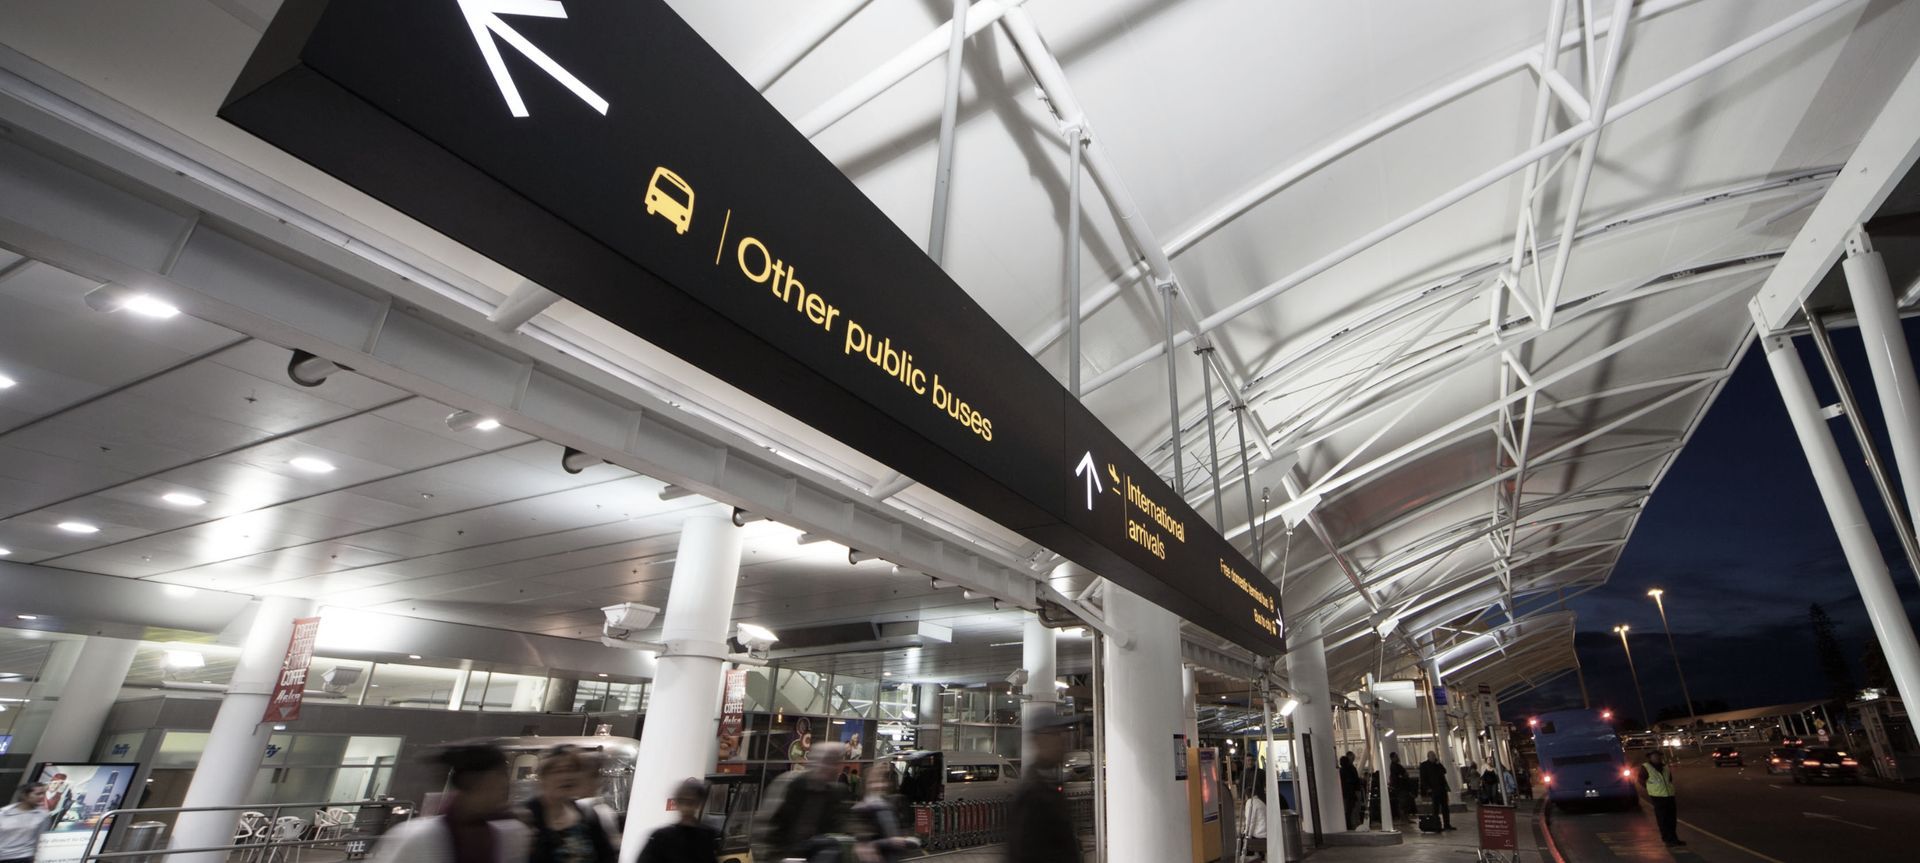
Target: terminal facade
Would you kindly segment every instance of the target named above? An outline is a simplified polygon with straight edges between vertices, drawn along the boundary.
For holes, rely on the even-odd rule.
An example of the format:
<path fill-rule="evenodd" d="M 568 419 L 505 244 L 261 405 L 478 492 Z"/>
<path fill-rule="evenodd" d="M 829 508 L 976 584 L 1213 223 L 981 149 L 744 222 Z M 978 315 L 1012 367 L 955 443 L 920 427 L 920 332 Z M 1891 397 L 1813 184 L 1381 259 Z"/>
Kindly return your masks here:
<path fill-rule="evenodd" d="M 300 808 L 296 841 L 346 846 L 446 801 L 448 772 L 424 757 L 452 741 L 498 740 L 521 781 L 556 741 L 603 752 L 598 796 L 621 814 L 631 862 L 690 776 L 713 781 L 709 804 L 730 843 L 775 779 L 843 746 L 849 784 L 884 771 L 924 798 L 912 831 L 932 851 L 995 845 L 1027 768 L 1054 760 L 1090 860 L 1240 860 L 1256 795 L 1272 854 L 1407 840 L 1409 799 L 1342 786 L 1435 758 L 1466 793 L 1482 774 L 1545 772 L 1515 698 L 1572 678 L 1586 699 L 1567 600 L 1605 586 L 1646 505 L 1748 349 L 1765 354 L 1897 686 L 1873 697 L 1877 769 L 1900 781 L 1916 752 L 1899 701 L 1920 697 L 1920 647 L 1827 421 L 1871 399 L 1893 446 L 1872 468 L 1911 555 L 1920 467 L 1920 390 L 1900 323 L 1920 302 L 1910 241 L 1920 124 L 1920 3 L 1857 0 L 1508 2 L 1430 8 L 981 0 L 947 4 L 272 0 L 28 1 L 0 10 L 0 607 L 0 788 L 69 776 L 77 862 L 109 810 L 155 810 L 169 859 L 219 859 L 249 814 Z M 1828 411 L 1801 355 L 1857 328 L 1875 365 Z"/>

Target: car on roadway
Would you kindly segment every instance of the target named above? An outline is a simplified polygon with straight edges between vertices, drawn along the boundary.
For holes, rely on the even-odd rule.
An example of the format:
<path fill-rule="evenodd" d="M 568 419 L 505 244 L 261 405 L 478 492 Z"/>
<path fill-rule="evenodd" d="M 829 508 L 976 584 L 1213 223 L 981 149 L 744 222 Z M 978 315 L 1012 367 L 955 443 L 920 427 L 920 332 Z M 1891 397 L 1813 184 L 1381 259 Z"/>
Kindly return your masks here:
<path fill-rule="evenodd" d="M 1780 746 L 1788 748 L 1804 748 L 1806 745 L 1804 738 L 1797 736 L 1786 736 L 1780 742 Z"/>
<path fill-rule="evenodd" d="M 1770 749 L 1766 764 L 1768 774 L 1773 775 L 1790 773 L 1794 765 L 1804 757 L 1804 749 L 1789 747 L 1780 747 Z"/>
<path fill-rule="evenodd" d="M 1818 781 L 1840 782 L 1857 785 L 1860 781 L 1860 767 L 1858 761 L 1843 750 L 1828 748 L 1811 748 L 1804 751 L 1801 758 L 1793 763 L 1791 775 L 1795 784 L 1811 784 Z"/>
<path fill-rule="evenodd" d="M 1733 746 L 1723 746 L 1714 749 L 1710 756 L 1713 764 L 1716 768 L 1728 765 L 1740 767 L 1744 766 L 1743 756 L 1739 749 Z"/>

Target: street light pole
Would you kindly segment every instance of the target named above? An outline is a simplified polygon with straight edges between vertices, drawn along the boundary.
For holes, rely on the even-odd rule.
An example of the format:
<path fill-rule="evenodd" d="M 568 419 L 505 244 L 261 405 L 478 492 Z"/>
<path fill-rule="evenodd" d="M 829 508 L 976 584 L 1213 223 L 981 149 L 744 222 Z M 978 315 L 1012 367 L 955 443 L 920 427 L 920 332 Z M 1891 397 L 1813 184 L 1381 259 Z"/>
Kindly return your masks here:
<path fill-rule="evenodd" d="M 1638 701 L 1641 708 L 1643 721 L 1647 730 L 1652 731 L 1651 715 L 1647 710 L 1635 667 L 1633 661 L 1627 635 L 1630 628 L 1626 623 L 1614 626 L 1612 631 L 1620 636 L 1621 643 L 1626 653 L 1627 659 L 1634 684 Z"/>
<path fill-rule="evenodd" d="M 1654 599 L 1658 608 L 1683 693 L 1690 721 L 1690 727 L 1697 725 L 1697 713 L 1688 688 L 1667 617 L 1664 612 L 1663 589 L 1656 587 L 1648 590 L 1648 595 Z"/>

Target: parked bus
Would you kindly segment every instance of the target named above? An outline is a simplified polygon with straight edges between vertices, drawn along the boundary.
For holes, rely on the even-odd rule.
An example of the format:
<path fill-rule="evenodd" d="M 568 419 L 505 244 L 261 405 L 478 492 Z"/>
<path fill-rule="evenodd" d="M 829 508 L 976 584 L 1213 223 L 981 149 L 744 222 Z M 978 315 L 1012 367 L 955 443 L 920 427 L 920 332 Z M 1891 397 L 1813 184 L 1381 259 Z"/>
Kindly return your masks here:
<path fill-rule="evenodd" d="M 1622 743 L 1611 721 L 1611 712 L 1580 709 L 1542 713 L 1531 722 L 1542 781 L 1550 804 L 1559 806 L 1598 805 L 1628 808 L 1637 806 L 1635 772 L 1627 763 Z"/>

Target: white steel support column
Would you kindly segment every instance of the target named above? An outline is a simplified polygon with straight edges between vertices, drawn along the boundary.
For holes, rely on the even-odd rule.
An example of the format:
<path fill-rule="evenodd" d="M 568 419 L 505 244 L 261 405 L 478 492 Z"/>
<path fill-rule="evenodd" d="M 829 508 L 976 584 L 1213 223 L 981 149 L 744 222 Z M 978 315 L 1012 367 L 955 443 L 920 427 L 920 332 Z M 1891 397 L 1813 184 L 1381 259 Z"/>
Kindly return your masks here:
<path fill-rule="evenodd" d="M 1762 340 L 1773 374 L 1866 607 L 1875 634 L 1883 650 L 1901 696 L 1906 703 L 1920 703 L 1920 647 L 1892 581 L 1889 570 L 1831 434 L 1798 353 L 1787 336 L 1765 336 Z"/>
<path fill-rule="evenodd" d="M 1175 778 L 1172 743 L 1184 724 L 1176 706 L 1180 697 L 1181 661 L 1179 620 L 1175 615 L 1111 583 L 1105 590 L 1104 608 L 1112 627 L 1131 636 L 1128 646 L 1119 647 L 1113 639 L 1104 639 L 1104 697 L 1100 706 L 1105 722 L 1107 818 L 1106 860 L 1110 863 L 1164 863 L 1188 859 L 1191 855 L 1186 786 Z"/>
<path fill-rule="evenodd" d="M 1920 388 L 1882 255 L 1873 249 L 1863 230 L 1849 238 L 1843 267 L 1858 324 L 1865 346 L 1906 502 L 1909 522 L 1920 521 Z"/>
<path fill-rule="evenodd" d="M 264 597 L 243 642 L 241 652 L 181 807 L 217 807 L 242 805 L 255 779 L 271 730 L 262 721 L 288 649 L 294 619 L 311 616 L 317 607 L 314 600 L 282 596 Z M 171 844 L 175 848 L 205 848 L 229 844 L 240 811 L 180 814 Z M 224 851 L 174 856 L 175 863 L 218 863 L 226 858 Z"/>
<path fill-rule="evenodd" d="M 32 750 L 32 761 L 83 762 L 91 760 L 100 732 L 125 680 L 138 645 L 137 641 L 93 636 L 86 639 L 52 710 L 42 736 Z"/>
<path fill-rule="evenodd" d="M 1430 703 L 1430 711 L 1436 723 L 1435 732 L 1435 750 L 1442 764 L 1451 769 L 1457 765 L 1451 750 L 1451 724 L 1445 706 Z M 1432 686 L 1436 688 L 1444 687 L 1444 681 L 1441 675 L 1438 651 L 1427 662 L 1427 668 Z M 1453 697 L 1453 693 L 1449 692 L 1449 702 Z"/>
<path fill-rule="evenodd" d="M 1380 831 L 1384 833 L 1397 833 L 1395 818 L 1388 786 L 1390 777 L 1389 742 L 1388 731 L 1392 730 L 1386 720 L 1386 714 L 1378 698 L 1377 681 L 1370 676 L 1368 680 L 1368 690 L 1374 697 L 1374 702 L 1368 706 L 1367 717 L 1372 733 L 1372 743 L 1374 747 L 1374 768 L 1379 786 L 1380 814 Z"/>
<path fill-rule="evenodd" d="M 1332 705 L 1324 642 L 1317 622 L 1296 622 L 1286 655 L 1288 681 L 1302 698 L 1292 717 L 1296 739 L 1304 740 L 1304 735 L 1312 735 L 1311 747 L 1302 746 L 1313 765 L 1312 798 L 1318 801 L 1318 810 L 1323 823 L 1318 827 L 1322 833 L 1347 832 L 1344 801 L 1340 791 L 1337 756 L 1335 749 Z M 1305 829 L 1313 830 L 1314 806 L 1302 798 L 1299 802 Z M 1296 771 L 1303 771 L 1305 766 L 1296 766 Z"/>
<path fill-rule="evenodd" d="M 1023 638 L 1023 666 L 1029 674 L 1025 696 L 1021 703 L 1022 733 L 1020 757 L 1023 770 L 1033 763 L 1035 732 L 1051 724 L 1056 715 L 1059 691 L 1055 684 L 1057 674 L 1056 631 L 1046 626 L 1035 616 L 1024 621 Z M 921 748 L 939 749 L 935 745 Z"/>
<path fill-rule="evenodd" d="M 621 852 L 621 863 L 635 863 L 651 832 L 676 820 L 665 804 L 681 781 L 706 775 L 714 765 L 704 760 L 709 748 L 703 742 L 716 735 L 712 708 L 724 684 L 723 667 L 729 651 L 726 643 L 742 554 L 742 534 L 729 517 L 715 514 L 690 517 L 683 524 L 660 637 L 667 649 L 659 655 L 647 718 L 635 763 L 634 782 Z"/>
<path fill-rule="evenodd" d="M 941 691 L 943 687 L 937 683 L 921 683 L 916 686 L 916 701 L 915 716 L 917 748 L 937 751 L 943 749 L 943 727 Z"/>

